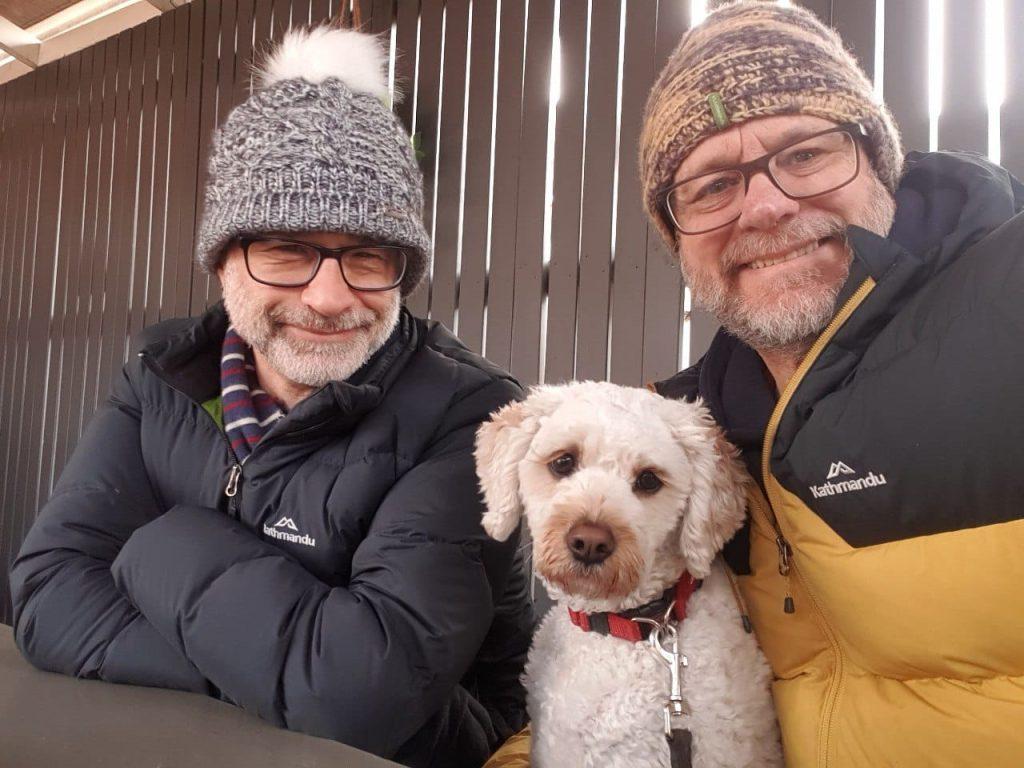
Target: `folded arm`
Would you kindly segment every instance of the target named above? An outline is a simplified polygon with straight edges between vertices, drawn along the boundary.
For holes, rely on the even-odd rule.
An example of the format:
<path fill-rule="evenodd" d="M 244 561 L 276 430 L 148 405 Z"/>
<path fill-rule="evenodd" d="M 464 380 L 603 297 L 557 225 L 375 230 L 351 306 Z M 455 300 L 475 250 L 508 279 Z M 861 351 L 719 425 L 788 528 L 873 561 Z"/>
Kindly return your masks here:
<path fill-rule="evenodd" d="M 174 688 L 209 693 L 213 689 L 182 652 L 164 639 L 115 586 L 110 566 L 132 531 L 158 516 L 161 508 L 153 494 L 141 456 L 138 403 L 127 377 L 122 375 L 110 400 L 96 414 L 79 443 L 54 492 L 27 535 L 11 571 L 15 638 L 24 655 L 39 668 L 83 678 Z"/>

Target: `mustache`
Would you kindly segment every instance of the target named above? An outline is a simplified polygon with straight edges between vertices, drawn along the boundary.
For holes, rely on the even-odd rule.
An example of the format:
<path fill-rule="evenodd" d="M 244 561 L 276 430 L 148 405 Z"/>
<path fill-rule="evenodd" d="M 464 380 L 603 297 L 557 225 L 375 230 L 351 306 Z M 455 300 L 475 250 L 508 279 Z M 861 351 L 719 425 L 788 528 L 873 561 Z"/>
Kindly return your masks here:
<path fill-rule="evenodd" d="M 786 252 L 801 244 L 833 237 L 846 238 L 847 222 L 839 216 L 827 215 L 798 217 L 769 232 L 760 231 L 744 234 L 727 245 L 721 256 L 721 262 L 724 268 L 730 270 L 760 259 L 767 255 Z"/>
<path fill-rule="evenodd" d="M 281 307 L 269 312 L 269 319 L 277 327 L 284 325 L 295 325 L 326 333 L 345 331 L 372 324 L 378 319 L 378 314 L 369 308 L 355 308 L 341 315 L 333 317 L 326 317 L 307 308 Z"/>

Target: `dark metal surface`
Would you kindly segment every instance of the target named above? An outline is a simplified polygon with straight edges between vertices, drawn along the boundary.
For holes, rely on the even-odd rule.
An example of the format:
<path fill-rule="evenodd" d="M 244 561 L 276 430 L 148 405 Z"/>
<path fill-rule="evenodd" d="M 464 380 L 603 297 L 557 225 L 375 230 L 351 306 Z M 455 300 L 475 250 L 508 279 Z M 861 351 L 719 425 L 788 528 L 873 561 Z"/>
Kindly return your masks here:
<path fill-rule="evenodd" d="M 396 764 L 339 743 L 279 729 L 231 705 L 197 694 L 76 679 L 35 669 L 19 655 L 8 626 L 0 625 L 0 761 L 5 768 L 41 768 L 45 766 L 74 766 L 78 768 L 112 768 L 217 766 L 221 768 L 300 768 L 386 768 Z"/>

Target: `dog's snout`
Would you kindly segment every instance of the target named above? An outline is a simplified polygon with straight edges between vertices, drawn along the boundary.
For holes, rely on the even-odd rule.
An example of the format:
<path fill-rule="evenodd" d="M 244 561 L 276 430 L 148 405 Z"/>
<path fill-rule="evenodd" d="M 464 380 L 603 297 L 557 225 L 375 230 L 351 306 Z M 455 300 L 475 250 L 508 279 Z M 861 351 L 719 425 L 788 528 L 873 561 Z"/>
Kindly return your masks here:
<path fill-rule="evenodd" d="M 615 539 L 611 531 L 603 526 L 586 522 L 581 522 L 573 526 L 566 535 L 565 541 L 574 559 L 587 565 L 601 564 L 615 551 Z"/>

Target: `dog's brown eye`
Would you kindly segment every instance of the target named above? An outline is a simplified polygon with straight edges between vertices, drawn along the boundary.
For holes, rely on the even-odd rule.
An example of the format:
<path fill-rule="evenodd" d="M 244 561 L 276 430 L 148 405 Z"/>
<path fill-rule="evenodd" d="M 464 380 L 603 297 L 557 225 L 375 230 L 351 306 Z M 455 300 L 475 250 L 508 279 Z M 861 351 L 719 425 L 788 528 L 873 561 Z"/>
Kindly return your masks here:
<path fill-rule="evenodd" d="M 553 474 L 560 477 L 568 476 L 574 472 L 577 466 L 577 461 L 575 456 L 571 453 L 563 453 L 551 461 L 548 466 Z"/>
<path fill-rule="evenodd" d="M 659 477 L 652 470 L 643 470 L 636 478 L 634 484 L 634 490 L 644 493 L 650 494 L 655 492 L 661 488 L 663 484 Z"/>

